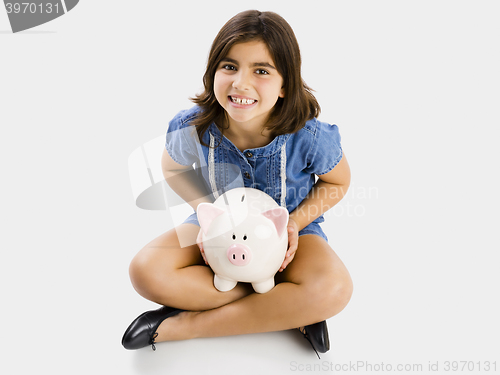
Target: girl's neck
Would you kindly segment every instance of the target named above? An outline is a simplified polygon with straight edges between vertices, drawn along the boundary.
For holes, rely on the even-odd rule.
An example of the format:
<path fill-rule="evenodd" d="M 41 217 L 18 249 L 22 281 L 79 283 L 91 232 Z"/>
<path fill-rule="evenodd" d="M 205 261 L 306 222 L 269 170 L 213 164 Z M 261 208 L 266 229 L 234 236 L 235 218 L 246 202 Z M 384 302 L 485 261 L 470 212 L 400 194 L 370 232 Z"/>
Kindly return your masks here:
<path fill-rule="evenodd" d="M 269 131 L 261 126 L 253 126 L 249 125 L 245 126 L 231 122 L 230 121 L 229 127 L 224 130 L 225 137 L 229 139 L 236 147 L 242 151 L 246 149 L 258 148 L 265 146 L 271 142 L 273 138 Z"/>

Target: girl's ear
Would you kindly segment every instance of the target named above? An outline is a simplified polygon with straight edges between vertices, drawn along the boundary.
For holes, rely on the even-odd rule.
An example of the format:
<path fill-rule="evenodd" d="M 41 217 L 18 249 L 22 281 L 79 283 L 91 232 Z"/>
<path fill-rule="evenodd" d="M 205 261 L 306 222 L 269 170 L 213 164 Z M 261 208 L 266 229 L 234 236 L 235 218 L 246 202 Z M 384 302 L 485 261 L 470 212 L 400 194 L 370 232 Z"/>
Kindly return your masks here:
<path fill-rule="evenodd" d="M 279 97 L 284 98 L 285 96 L 285 91 L 283 87 L 282 87 L 280 92 Z"/>

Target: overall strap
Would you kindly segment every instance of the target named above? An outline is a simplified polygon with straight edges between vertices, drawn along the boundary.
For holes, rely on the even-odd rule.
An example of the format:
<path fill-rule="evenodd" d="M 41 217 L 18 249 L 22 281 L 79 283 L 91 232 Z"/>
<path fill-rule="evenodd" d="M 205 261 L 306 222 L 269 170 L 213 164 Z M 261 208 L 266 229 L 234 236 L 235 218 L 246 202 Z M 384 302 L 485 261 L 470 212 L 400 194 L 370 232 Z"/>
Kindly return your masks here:
<path fill-rule="evenodd" d="M 281 206 L 282 207 L 286 208 L 286 195 L 287 191 L 286 184 L 286 165 L 287 161 L 286 148 L 286 142 L 282 145 L 281 150 L 281 166 L 280 170 L 281 188 L 281 200 L 280 204 Z"/>
<path fill-rule="evenodd" d="M 210 144 L 208 156 L 209 181 L 211 189 L 215 200 L 219 197 L 215 180 L 215 167 L 214 154 L 215 142 L 215 138 L 209 131 L 210 137 Z"/>

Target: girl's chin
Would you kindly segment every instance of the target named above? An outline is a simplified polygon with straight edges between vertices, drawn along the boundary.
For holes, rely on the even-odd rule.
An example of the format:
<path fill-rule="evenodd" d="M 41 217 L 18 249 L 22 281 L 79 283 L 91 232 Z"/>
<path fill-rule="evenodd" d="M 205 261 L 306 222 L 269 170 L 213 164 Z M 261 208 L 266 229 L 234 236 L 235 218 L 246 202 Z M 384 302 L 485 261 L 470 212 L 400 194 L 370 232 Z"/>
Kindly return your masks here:
<path fill-rule="evenodd" d="M 255 116 L 255 112 L 250 109 L 252 109 L 256 107 L 240 109 L 242 108 L 236 108 L 230 105 L 226 107 L 226 111 L 229 116 L 234 120 L 239 122 L 243 122 L 248 121 L 254 118 Z"/>
<path fill-rule="evenodd" d="M 247 129 L 251 128 L 262 129 L 266 121 L 267 116 L 254 116 L 249 114 L 243 115 L 240 113 L 233 113 L 229 111 L 225 111 L 229 117 L 229 122 L 236 125 L 241 128 L 247 128 Z"/>

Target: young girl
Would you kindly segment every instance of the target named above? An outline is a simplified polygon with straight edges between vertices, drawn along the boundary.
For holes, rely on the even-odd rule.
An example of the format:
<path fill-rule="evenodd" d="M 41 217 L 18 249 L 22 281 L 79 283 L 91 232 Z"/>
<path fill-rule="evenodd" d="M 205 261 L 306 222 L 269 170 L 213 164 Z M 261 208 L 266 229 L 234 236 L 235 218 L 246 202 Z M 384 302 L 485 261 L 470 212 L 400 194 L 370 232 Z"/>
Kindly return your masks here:
<path fill-rule="evenodd" d="M 136 349 L 163 341 L 274 331 L 299 328 L 317 351 L 326 352 L 329 348 L 328 333 L 325 320 L 337 314 L 347 305 L 352 293 L 352 281 L 343 263 L 329 245 L 319 224 L 324 220 L 322 214 L 341 200 L 350 184 L 350 169 L 341 148 L 338 127 L 316 120 L 321 110 L 309 87 L 302 81 L 300 51 L 293 31 L 286 21 L 276 13 L 253 11 L 241 12 L 226 23 L 215 38 L 211 49 L 204 79 L 204 92 L 192 100 L 198 105 L 176 115 L 169 125 L 162 163 L 165 178 L 171 187 L 195 209 L 202 202 L 211 202 L 223 192 L 233 187 L 238 178 L 230 172 L 236 170 L 243 186 L 262 189 L 290 212 L 288 226 L 289 246 L 283 263 L 276 277 L 276 286 L 268 293 L 258 294 L 243 282 L 230 291 L 220 292 L 213 285 L 213 273 L 204 261 L 203 249 L 199 239 L 200 230 L 195 213 L 178 227 L 163 234 L 144 247 L 131 262 L 130 273 L 133 286 L 142 296 L 163 306 L 157 310 L 145 312 L 133 321 L 124 334 L 121 344 L 128 349 Z"/>

